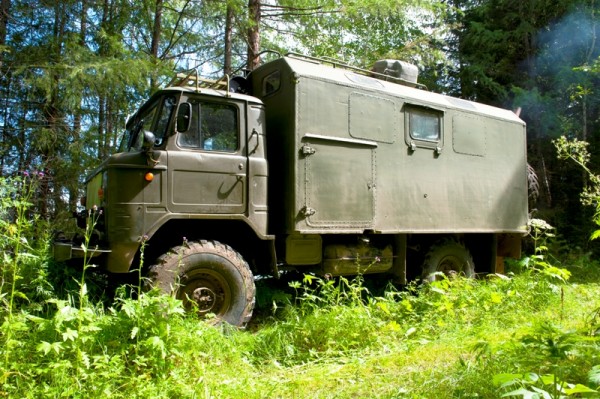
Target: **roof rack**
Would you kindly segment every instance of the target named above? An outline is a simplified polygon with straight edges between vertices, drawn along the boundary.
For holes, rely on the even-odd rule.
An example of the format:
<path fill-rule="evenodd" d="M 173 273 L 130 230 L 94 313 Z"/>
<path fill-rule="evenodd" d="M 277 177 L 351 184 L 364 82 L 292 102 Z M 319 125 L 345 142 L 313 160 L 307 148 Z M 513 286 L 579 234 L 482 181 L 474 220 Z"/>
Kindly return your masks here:
<path fill-rule="evenodd" d="M 201 77 L 197 68 L 185 72 L 177 73 L 166 86 L 185 87 L 195 88 L 198 92 L 202 89 L 220 89 L 229 92 L 230 79 L 229 74 L 215 80 Z"/>
<path fill-rule="evenodd" d="M 291 52 L 286 54 L 287 57 L 310 61 L 314 62 L 330 64 L 335 68 L 341 68 L 373 77 L 386 81 L 390 81 L 396 83 L 413 87 L 418 87 L 427 90 L 426 86 L 422 84 L 413 82 L 400 78 L 354 66 L 350 65 L 346 62 L 335 59 L 331 57 L 315 57 L 297 53 Z"/>

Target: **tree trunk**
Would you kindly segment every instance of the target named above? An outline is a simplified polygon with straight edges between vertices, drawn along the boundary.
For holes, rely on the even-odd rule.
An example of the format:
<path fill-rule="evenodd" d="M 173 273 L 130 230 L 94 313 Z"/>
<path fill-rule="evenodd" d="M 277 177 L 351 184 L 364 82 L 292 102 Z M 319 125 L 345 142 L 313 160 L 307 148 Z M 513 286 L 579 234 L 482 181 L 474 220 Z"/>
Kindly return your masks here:
<path fill-rule="evenodd" d="M 260 59 L 259 55 L 260 49 L 260 25 L 261 17 L 260 0 L 249 0 L 248 7 L 249 17 L 248 40 L 247 63 L 247 68 L 251 71 L 260 65 Z"/>
<path fill-rule="evenodd" d="M 152 34 L 151 50 L 151 54 L 156 60 L 158 57 L 158 53 L 160 40 L 162 21 L 162 14 L 163 0 L 156 0 L 156 4 Z"/>
<path fill-rule="evenodd" d="M 233 21 L 234 15 L 233 8 L 229 5 L 227 5 L 226 18 L 225 32 L 224 37 L 225 41 L 224 54 L 224 74 L 229 76 L 232 72 L 232 47 L 233 25 Z"/>
<path fill-rule="evenodd" d="M 10 13 L 10 4 L 11 6 L 10 0 L 1 0 L 0 3 L 0 46 L 6 45 L 7 26 Z"/>
<path fill-rule="evenodd" d="M 98 91 L 98 136 L 96 154 L 98 159 L 102 160 L 104 156 L 103 145 L 107 133 L 105 129 L 106 121 L 105 107 L 106 101 L 106 93 L 104 89 Z M 101 26 L 106 32 L 110 32 L 113 30 L 110 26 L 111 7 L 110 0 L 104 0 L 101 21 Z M 108 56 L 108 47 L 106 44 L 102 43 L 99 49 L 99 53 L 101 57 Z"/>
<path fill-rule="evenodd" d="M 57 161 L 60 157 L 60 151 L 59 147 L 64 137 L 60 132 L 63 128 L 61 124 L 62 118 L 60 103 L 60 75 L 58 71 L 48 71 L 51 77 L 51 81 L 48 98 L 45 103 L 42 110 L 45 119 L 46 135 L 51 136 L 46 139 L 46 143 L 41 151 L 42 165 L 45 176 L 40 182 L 39 214 L 42 219 L 48 219 L 51 199 L 51 192 L 50 181 L 57 170 Z M 58 2 L 55 7 L 54 12 L 54 19 L 53 34 L 54 42 L 51 46 L 50 51 L 50 58 L 53 63 L 60 64 L 62 56 L 63 44 L 63 40 L 65 37 L 66 15 L 66 8 L 64 4 Z M 55 187 L 55 193 L 60 188 Z"/>
<path fill-rule="evenodd" d="M 3 176 L 5 159 L 8 152 L 6 149 L 7 124 L 8 106 L 8 93 L 10 89 L 10 79 L 6 79 L 4 83 L 6 84 L 5 95 L 3 99 L 7 103 L 2 107 L 3 111 L 4 128 L 0 135 L 0 176 Z M 10 0 L 1 0 L 0 5 L 0 46 L 4 46 L 6 43 L 7 27 L 10 9 Z M 4 65 L 4 56 L 3 53 L 0 57 L 0 70 Z M 5 71 L 1 71 L 1 75 L 4 75 Z"/>
<path fill-rule="evenodd" d="M 156 0 L 156 5 L 154 17 L 154 21 L 152 30 L 151 55 L 154 62 L 157 62 L 159 57 L 159 47 L 162 30 L 162 22 L 163 0 Z M 151 89 L 153 90 L 156 88 L 157 82 L 156 76 L 152 73 L 151 82 Z"/>
<path fill-rule="evenodd" d="M 82 0 L 82 4 L 80 29 L 79 46 L 83 48 L 85 47 L 85 43 L 87 32 L 87 0 Z M 80 111 L 81 107 L 80 109 L 76 109 L 74 113 L 73 132 L 74 139 L 76 139 L 80 136 L 81 130 L 81 119 L 82 119 Z M 79 98 L 79 105 L 83 101 Z"/>

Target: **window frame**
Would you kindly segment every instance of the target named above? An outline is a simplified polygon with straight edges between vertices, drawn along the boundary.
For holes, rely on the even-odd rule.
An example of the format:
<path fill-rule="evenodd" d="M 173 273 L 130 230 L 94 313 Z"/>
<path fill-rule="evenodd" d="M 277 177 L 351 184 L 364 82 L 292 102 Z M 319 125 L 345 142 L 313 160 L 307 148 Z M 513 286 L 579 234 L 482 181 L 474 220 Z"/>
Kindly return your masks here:
<path fill-rule="evenodd" d="M 439 155 L 444 147 L 444 111 L 436 108 L 414 104 L 405 104 L 404 108 L 405 130 L 405 141 L 408 147 L 413 151 L 419 148 L 431 149 L 436 151 Z M 438 139 L 429 139 L 421 137 L 417 137 L 413 136 L 413 130 L 411 124 L 411 116 L 419 114 L 434 116 L 437 116 L 438 126 Z"/>
<path fill-rule="evenodd" d="M 163 145 L 169 135 L 169 129 L 172 124 L 174 114 L 177 107 L 177 96 L 172 93 L 166 93 L 150 100 L 129 120 L 126 126 L 126 130 L 119 145 L 118 152 L 137 152 L 142 150 L 144 128 L 149 127 L 149 131 L 156 135 L 155 148 Z M 164 130 L 159 137 L 155 131 L 158 126 L 161 117 L 165 109 L 165 103 L 170 98 L 173 100 L 172 107 L 163 127 Z"/>
<path fill-rule="evenodd" d="M 192 115 L 194 115 L 194 111 L 197 109 L 201 119 L 203 105 L 208 104 L 221 106 L 233 110 L 235 118 L 235 132 L 236 140 L 235 149 L 228 150 L 212 149 L 206 149 L 199 141 L 198 145 L 190 145 L 182 143 L 181 139 L 187 132 L 177 132 L 175 142 L 177 147 L 187 151 L 200 151 L 210 153 L 235 154 L 240 152 L 242 146 L 241 137 L 241 125 L 240 107 L 238 103 L 216 101 L 209 99 L 197 97 L 188 97 L 186 101 L 192 105 Z M 192 116 L 192 123 L 196 119 Z M 198 126 L 199 130 L 202 126 Z"/>
<path fill-rule="evenodd" d="M 262 96 L 265 97 L 272 95 L 276 93 L 280 90 L 282 82 L 282 74 L 280 70 L 276 69 L 263 77 L 261 86 Z M 267 92 L 267 84 L 272 82 L 272 78 L 277 78 L 277 85 L 271 85 L 275 88 Z"/>

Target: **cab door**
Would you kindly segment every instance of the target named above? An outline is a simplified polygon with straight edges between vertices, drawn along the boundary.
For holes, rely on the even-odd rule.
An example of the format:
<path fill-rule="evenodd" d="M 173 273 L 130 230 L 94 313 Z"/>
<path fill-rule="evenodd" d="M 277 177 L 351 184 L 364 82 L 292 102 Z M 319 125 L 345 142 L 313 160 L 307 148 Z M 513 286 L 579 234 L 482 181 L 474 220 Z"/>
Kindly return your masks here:
<path fill-rule="evenodd" d="M 178 121 L 178 133 L 175 141 L 177 150 L 169 152 L 168 158 L 169 172 L 169 208 L 171 212 L 191 214 L 241 214 L 246 212 L 247 197 L 247 169 L 248 165 L 245 145 L 240 133 L 246 131 L 240 127 L 245 126 L 244 114 L 244 102 L 221 101 L 199 97 L 188 97 L 187 102 L 181 103 L 178 119 L 181 119 L 181 108 L 186 107 L 188 114 L 185 131 L 180 130 L 183 123 Z"/>

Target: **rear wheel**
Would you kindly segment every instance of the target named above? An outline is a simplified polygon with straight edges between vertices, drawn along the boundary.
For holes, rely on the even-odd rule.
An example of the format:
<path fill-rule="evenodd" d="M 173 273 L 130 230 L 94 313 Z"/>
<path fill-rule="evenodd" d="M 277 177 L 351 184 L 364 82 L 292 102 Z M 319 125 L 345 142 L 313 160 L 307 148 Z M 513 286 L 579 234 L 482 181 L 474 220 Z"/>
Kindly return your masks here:
<path fill-rule="evenodd" d="M 252 273 L 247 263 L 240 254 L 227 245 L 214 241 L 203 241 L 191 242 L 173 248 L 166 254 L 160 257 L 155 265 L 151 266 L 149 272 L 149 278 L 152 285 L 157 287 L 167 294 L 173 294 L 182 301 L 187 311 L 196 311 L 201 318 L 213 313 L 218 321 L 224 321 L 235 326 L 244 327 L 251 318 L 255 301 L 255 287 Z"/>
<path fill-rule="evenodd" d="M 470 278 L 475 276 L 475 269 L 473 259 L 470 253 L 466 247 L 455 240 L 447 239 L 439 242 L 431 247 L 426 256 L 423 266 L 423 272 L 422 277 L 424 281 L 434 281 L 440 277 L 435 272 L 441 272 L 448 276 L 459 275 Z"/>

